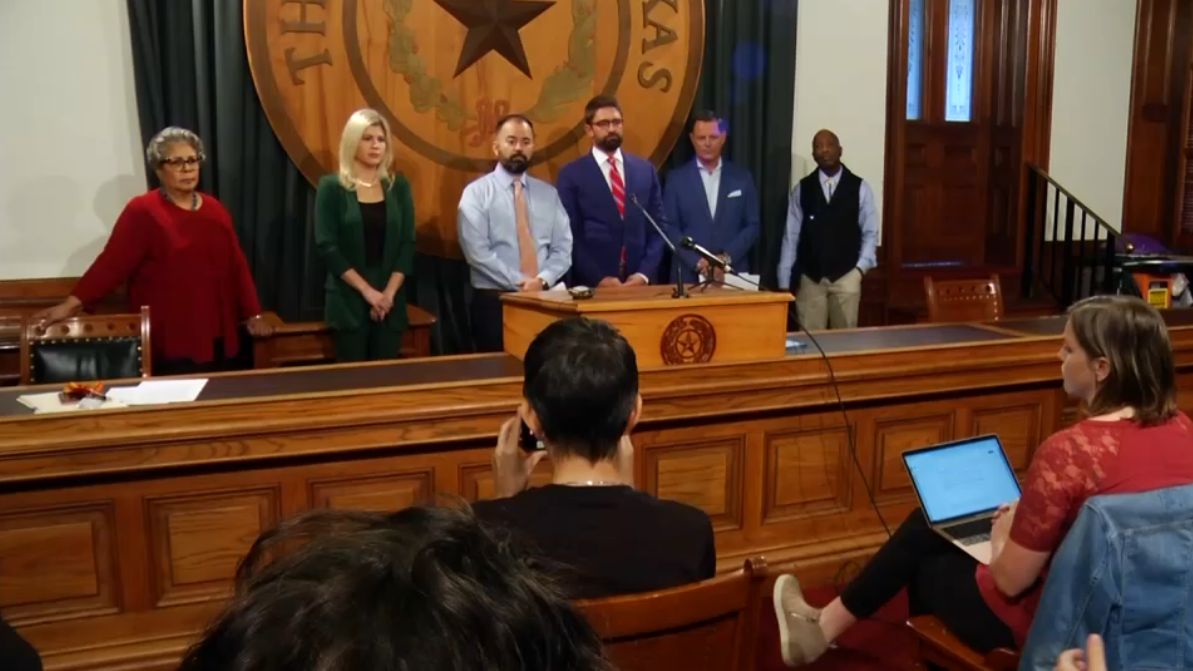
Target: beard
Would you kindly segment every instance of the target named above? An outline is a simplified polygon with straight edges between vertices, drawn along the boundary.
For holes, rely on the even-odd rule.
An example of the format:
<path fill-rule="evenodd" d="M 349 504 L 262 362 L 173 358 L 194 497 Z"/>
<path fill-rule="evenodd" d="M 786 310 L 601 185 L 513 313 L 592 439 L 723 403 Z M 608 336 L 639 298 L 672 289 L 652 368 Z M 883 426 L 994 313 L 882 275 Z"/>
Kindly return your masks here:
<path fill-rule="evenodd" d="M 598 147 L 605 152 L 611 154 L 619 149 L 622 143 L 622 137 L 618 134 L 610 133 L 596 143 Z"/>
<path fill-rule="evenodd" d="M 523 173 L 528 169 L 529 161 L 523 154 L 516 154 L 507 158 L 503 158 L 499 161 L 504 169 L 514 175 L 519 175 Z"/>

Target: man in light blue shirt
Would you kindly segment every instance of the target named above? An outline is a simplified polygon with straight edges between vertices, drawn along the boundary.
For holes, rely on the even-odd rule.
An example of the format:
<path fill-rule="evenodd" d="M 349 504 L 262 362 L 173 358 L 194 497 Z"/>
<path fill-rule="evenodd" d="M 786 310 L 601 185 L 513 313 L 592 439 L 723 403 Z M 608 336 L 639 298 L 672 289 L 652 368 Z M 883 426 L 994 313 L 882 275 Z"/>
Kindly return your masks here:
<path fill-rule="evenodd" d="M 534 130 L 532 122 L 523 115 L 513 114 L 502 118 L 497 125 L 492 149 L 499 162 L 492 172 L 470 183 L 461 195 L 457 220 L 460 244 L 470 269 L 473 298 L 470 311 L 476 351 L 503 351 L 501 294 L 516 291 L 543 291 L 556 284 L 571 267 L 572 235 L 568 216 L 553 186 L 526 173 L 534 150 Z"/>
<path fill-rule="evenodd" d="M 872 190 L 866 182 L 848 170 L 840 161 L 843 151 L 836 135 L 830 130 L 820 130 L 813 138 L 813 153 L 818 169 L 801 180 L 792 191 L 778 269 L 779 287 L 785 289 L 791 287 L 794 277 L 798 277 L 797 310 L 801 325 L 808 330 L 856 327 L 862 279 L 864 273 L 877 265 L 878 216 Z"/>

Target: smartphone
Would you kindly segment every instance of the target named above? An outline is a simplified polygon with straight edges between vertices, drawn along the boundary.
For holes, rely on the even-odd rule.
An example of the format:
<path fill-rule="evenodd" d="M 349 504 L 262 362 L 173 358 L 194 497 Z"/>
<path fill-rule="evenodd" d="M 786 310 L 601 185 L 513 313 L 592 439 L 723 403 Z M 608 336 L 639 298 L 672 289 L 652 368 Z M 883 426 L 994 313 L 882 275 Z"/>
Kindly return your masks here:
<path fill-rule="evenodd" d="M 545 445 L 533 434 L 530 428 L 525 421 L 520 421 L 520 433 L 519 444 L 522 449 L 527 452 L 532 452 L 545 449 Z"/>

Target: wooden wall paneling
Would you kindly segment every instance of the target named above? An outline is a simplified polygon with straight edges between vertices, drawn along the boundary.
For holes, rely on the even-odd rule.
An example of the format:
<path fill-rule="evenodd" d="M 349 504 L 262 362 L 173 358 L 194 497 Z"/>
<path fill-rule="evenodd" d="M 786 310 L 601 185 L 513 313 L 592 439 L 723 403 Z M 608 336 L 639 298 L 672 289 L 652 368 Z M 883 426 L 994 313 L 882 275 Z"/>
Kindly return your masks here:
<path fill-rule="evenodd" d="M 431 502 L 434 476 L 433 469 L 419 469 L 401 473 L 361 476 L 350 476 L 331 479 L 317 478 L 308 480 L 311 508 L 327 508 L 387 512 Z"/>
<path fill-rule="evenodd" d="M 116 552 L 116 533 L 113 505 L 110 500 L 96 500 L 91 502 L 22 509 L 5 509 L 0 516 L 0 606 L 9 625 L 20 626 L 65 619 L 75 619 L 119 612 L 123 608 Z"/>
<path fill-rule="evenodd" d="M 955 401 L 920 404 L 912 407 L 896 407 L 877 412 L 874 417 L 873 440 L 874 449 L 872 466 L 867 476 L 876 499 L 880 504 L 909 502 L 916 499 L 901 458 L 902 452 L 954 439 L 956 424 Z"/>
<path fill-rule="evenodd" d="M 642 463 L 643 475 L 638 486 L 655 496 L 682 502 L 702 509 L 711 517 L 714 529 L 719 532 L 743 530 L 743 503 L 746 436 L 742 426 L 718 426 L 714 425 L 651 432 L 645 431 L 635 435 L 636 459 Z"/>
<path fill-rule="evenodd" d="M 981 405 L 970 410 L 969 435 L 997 434 L 1014 469 L 1021 474 L 1025 473 L 1035 449 L 1046 436 L 1042 432 L 1046 417 L 1053 409 L 1052 394 L 1015 395 L 985 399 Z"/>
<path fill-rule="evenodd" d="M 1137 10 L 1123 207 L 1122 231 L 1150 235 L 1163 242 L 1176 242 L 1180 237 L 1175 212 L 1177 181 L 1181 159 L 1184 103 L 1190 55 L 1189 2 L 1181 0 L 1139 0 Z"/>
<path fill-rule="evenodd" d="M 1193 252 L 1193 47 L 1191 47 L 1183 65 L 1184 77 L 1179 131 L 1177 135 L 1178 148 L 1175 181 L 1174 206 L 1175 218 L 1174 231 L 1176 235 L 1175 246 L 1178 250 L 1187 253 Z M 1193 32 L 1193 3 L 1181 3 L 1178 13 L 1178 30 L 1186 33 Z"/>
<path fill-rule="evenodd" d="M 145 505 L 153 568 L 152 577 L 157 607 L 224 599 L 231 594 L 236 569 L 241 559 L 258 536 L 280 521 L 279 488 L 274 486 L 211 492 L 200 492 L 146 498 Z"/>
<path fill-rule="evenodd" d="M 761 483 L 763 495 L 762 523 L 766 524 L 817 515 L 829 515 L 847 512 L 853 503 L 850 473 L 853 467 L 850 454 L 850 433 L 840 414 L 825 413 L 797 418 L 794 426 L 763 432 L 765 459 Z"/>

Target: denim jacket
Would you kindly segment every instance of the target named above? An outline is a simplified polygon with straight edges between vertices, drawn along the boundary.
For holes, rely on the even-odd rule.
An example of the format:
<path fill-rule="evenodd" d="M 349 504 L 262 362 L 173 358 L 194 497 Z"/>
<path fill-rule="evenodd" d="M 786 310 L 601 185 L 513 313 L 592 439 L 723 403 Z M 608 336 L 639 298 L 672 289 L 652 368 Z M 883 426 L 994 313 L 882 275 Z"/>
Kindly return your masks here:
<path fill-rule="evenodd" d="M 1099 633 L 1105 638 L 1108 669 L 1193 670 L 1193 484 L 1134 494 L 1105 495 L 1088 498 L 1052 561 L 1042 597 L 1021 656 L 1020 670 L 1052 670 L 1062 650 L 1084 646 L 1089 633 Z"/>

